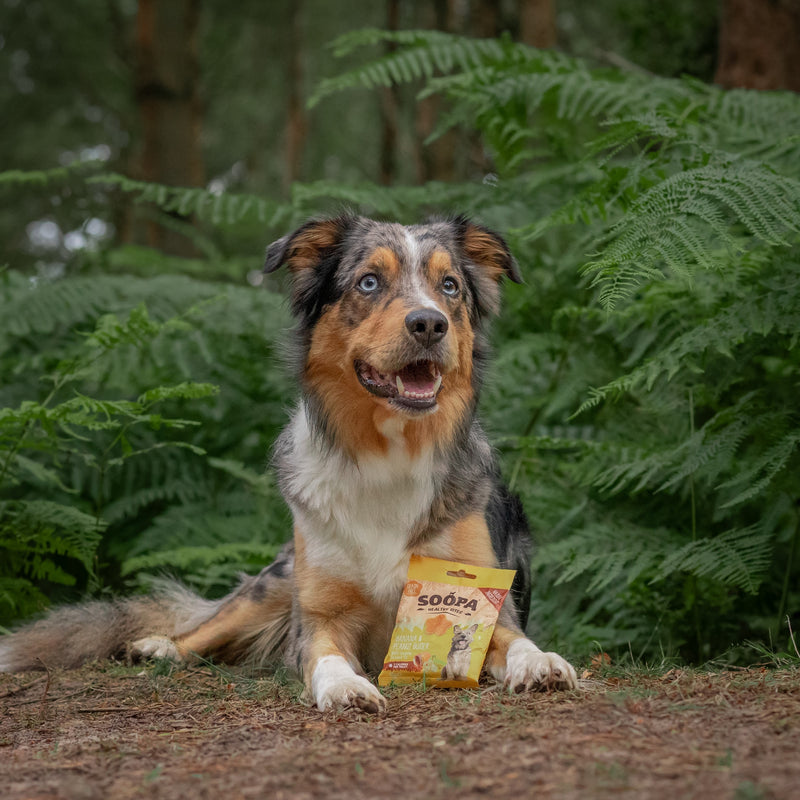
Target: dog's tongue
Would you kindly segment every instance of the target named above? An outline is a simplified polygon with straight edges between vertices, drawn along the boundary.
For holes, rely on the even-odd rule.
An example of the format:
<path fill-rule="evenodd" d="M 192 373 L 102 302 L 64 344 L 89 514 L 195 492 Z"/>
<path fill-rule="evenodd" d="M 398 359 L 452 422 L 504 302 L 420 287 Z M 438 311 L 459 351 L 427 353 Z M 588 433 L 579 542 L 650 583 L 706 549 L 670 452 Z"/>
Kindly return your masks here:
<path fill-rule="evenodd" d="M 428 394 L 433 393 L 437 390 L 435 370 L 430 363 L 423 362 L 408 365 L 397 373 L 399 376 L 406 392 L 412 392 L 418 394 Z"/>

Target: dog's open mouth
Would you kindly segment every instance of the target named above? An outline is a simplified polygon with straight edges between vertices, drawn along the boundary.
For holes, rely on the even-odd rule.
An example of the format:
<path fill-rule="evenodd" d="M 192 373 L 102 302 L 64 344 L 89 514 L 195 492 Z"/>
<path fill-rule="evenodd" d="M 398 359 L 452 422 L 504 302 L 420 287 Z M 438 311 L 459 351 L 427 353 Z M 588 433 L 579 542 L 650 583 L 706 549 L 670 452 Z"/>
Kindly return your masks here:
<path fill-rule="evenodd" d="M 396 372 L 382 372 L 364 361 L 355 361 L 354 365 L 359 381 L 368 391 L 377 396 L 391 399 L 396 404 L 404 408 L 423 410 L 436 406 L 436 397 L 442 385 L 442 376 L 438 366 L 434 362 L 425 360 L 408 364 Z"/>

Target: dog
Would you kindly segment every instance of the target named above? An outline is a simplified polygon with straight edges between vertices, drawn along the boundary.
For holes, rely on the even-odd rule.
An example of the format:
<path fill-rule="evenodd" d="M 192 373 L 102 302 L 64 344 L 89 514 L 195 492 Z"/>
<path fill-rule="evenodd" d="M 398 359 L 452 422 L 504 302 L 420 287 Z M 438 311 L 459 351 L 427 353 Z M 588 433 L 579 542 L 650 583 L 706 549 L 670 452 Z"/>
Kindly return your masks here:
<path fill-rule="evenodd" d="M 473 624 L 468 627 L 462 627 L 456 624 L 453 628 L 453 635 L 445 666 L 442 671 L 441 680 L 462 680 L 468 676 L 471 658 L 471 646 L 474 635 L 478 628 L 478 624 Z"/>
<path fill-rule="evenodd" d="M 260 667 L 282 662 L 303 677 L 306 698 L 321 710 L 351 708 L 382 714 L 387 702 L 367 675 L 381 670 L 411 554 L 517 571 L 491 640 L 484 669 L 511 691 L 576 688 L 575 669 L 557 654 L 542 652 L 525 634 L 530 598 L 530 534 L 521 503 L 501 482 L 495 457 L 475 414 L 488 355 L 487 324 L 499 309 L 501 279 L 522 282 L 516 262 L 502 236 L 463 216 L 404 226 L 347 214 L 310 221 L 268 247 L 264 271 L 270 273 L 285 265 L 290 273 L 290 306 L 296 322 L 291 360 L 301 387 L 301 397 L 275 447 L 273 460 L 281 491 L 293 514 L 294 535 L 275 560 L 256 576 L 245 576 L 233 592 L 219 601 L 206 601 L 176 584 L 162 586 L 153 596 L 66 606 L 0 640 L 0 671 L 16 671 L 51 666 L 74 667 L 86 661 L 123 655 L 133 658 L 166 658 L 180 663 L 199 657 Z"/>

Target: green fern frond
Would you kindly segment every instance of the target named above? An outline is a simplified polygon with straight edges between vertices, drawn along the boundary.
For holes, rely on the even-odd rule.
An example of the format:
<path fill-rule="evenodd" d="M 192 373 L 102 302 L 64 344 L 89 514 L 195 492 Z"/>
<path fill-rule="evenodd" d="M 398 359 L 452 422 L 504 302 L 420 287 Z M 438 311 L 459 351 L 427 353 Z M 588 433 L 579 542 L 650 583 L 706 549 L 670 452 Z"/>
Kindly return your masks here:
<path fill-rule="evenodd" d="M 800 444 L 800 432 L 793 431 L 780 439 L 759 457 L 755 459 L 735 477 L 721 484 L 718 488 L 722 490 L 735 490 L 736 493 L 720 506 L 725 509 L 739 505 L 763 494 L 776 477 L 786 469 L 789 462 Z"/>
<path fill-rule="evenodd" d="M 800 175 L 800 168 L 793 157 L 800 145 L 800 114 L 796 94 L 789 92 L 762 91 L 743 89 L 709 93 L 707 112 L 703 114 L 702 120 L 713 121 L 713 126 L 708 125 L 705 129 L 712 140 L 727 148 L 733 146 L 748 158 L 779 162 L 785 174 Z"/>
<path fill-rule="evenodd" d="M 166 550 L 161 550 L 127 559 L 122 566 L 122 574 L 127 576 L 140 571 L 155 569 L 185 571 L 203 565 L 254 558 L 265 565 L 272 561 L 280 549 L 280 544 L 248 543 L 239 543 L 219 544 L 213 547 L 203 546 L 189 546 Z"/>
<path fill-rule="evenodd" d="M 65 573 L 53 565 L 47 554 L 65 556 L 77 559 L 90 574 L 94 571 L 93 559 L 107 523 L 72 506 L 43 500 L 31 500 L 0 504 L 0 517 L 8 534 L 0 536 L 0 548 L 11 554 L 23 554 L 30 569 L 38 572 L 39 576 L 54 579 L 57 573 L 63 583 Z"/>
<path fill-rule="evenodd" d="M 34 334 L 48 334 L 62 326 L 71 327 L 96 319 L 101 313 L 117 306 L 125 290 L 125 278 L 108 278 L 98 282 L 95 278 L 80 278 L 54 283 L 38 282 L 12 271 L 0 285 L 0 317 L 4 321 L 0 333 L 0 354 L 14 344 L 16 338 Z"/>
<path fill-rule="evenodd" d="M 711 577 L 723 585 L 742 589 L 752 594 L 756 593 L 770 563 L 773 533 L 762 530 L 760 523 L 747 528 L 731 530 L 717 536 L 688 543 L 676 551 L 669 553 L 662 563 L 655 580 L 664 580 L 679 572 L 685 572 L 700 577 Z"/>
<path fill-rule="evenodd" d="M 583 272 L 592 277 L 592 285 L 601 287 L 600 302 L 610 310 L 644 282 L 659 277 L 662 263 L 674 273 L 690 277 L 695 265 L 707 270 L 723 269 L 726 251 L 716 252 L 704 230 L 730 247 L 735 241 L 727 231 L 734 223 L 771 246 L 788 245 L 787 234 L 800 232 L 800 182 L 774 173 L 762 165 L 737 162 L 724 165 L 710 165 L 684 171 L 663 180 L 644 193 L 625 216 L 608 232 L 609 242 L 600 258 L 588 264 Z"/>
<path fill-rule="evenodd" d="M 730 303 L 684 333 L 676 336 L 652 358 L 602 387 L 590 390 L 590 397 L 575 411 L 576 416 L 608 399 L 641 389 L 651 390 L 659 379 L 671 380 L 679 371 L 700 368 L 704 354 L 712 350 L 730 359 L 737 347 L 750 338 L 766 336 L 773 332 L 791 335 L 800 329 L 800 312 L 796 300 L 800 293 L 800 279 L 790 274 L 772 282 L 769 287 L 760 287 L 760 293 Z"/>
<path fill-rule="evenodd" d="M 215 385 L 206 383 L 182 382 L 182 383 L 170 386 L 160 386 L 149 389 L 137 398 L 137 404 L 145 410 L 154 404 L 170 399 L 199 399 L 211 397 L 219 393 L 219 387 Z"/>
<path fill-rule="evenodd" d="M 134 180 L 120 174 L 106 173 L 88 178 L 88 183 L 115 187 L 120 190 L 135 195 L 138 202 L 154 204 L 166 212 L 174 212 L 184 216 L 194 215 L 215 225 L 231 226 L 250 219 L 272 227 L 278 226 L 290 217 L 291 209 L 280 203 L 272 203 L 258 196 L 226 193 L 214 193 L 204 189 L 175 187 Z"/>
<path fill-rule="evenodd" d="M 69 495 L 77 492 L 65 483 L 60 473 L 55 469 L 49 468 L 34 459 L 17 452 L 13 457 L 13 465 L 7 478 L 12 483 L 18 483 L 23 480 L 29 480 L 44 488 L 55 489 Z M 15 473 L 19 473 L 19 481 L 15 477 Z M 0 442 L 5 438 L 0 433 Z"/>
<path fill-rule="evenodd" d="M 648 487 L 656 491 L 667 491 L 680 487 L 684 480 L 701 472 L 706 480 L 712 480 L 719 472 L 729 469 L 734 455 L 745 438 L 764 423 L 764 416 L 751 417 L 748 405 L 744 404 L 746 412 L 739 409 L 732 412 L 728 410 L 714 417 L 700 430 L 681 440 L 677 445 L 656 450 L 651 447 L 619 447 L 615 449 L 612 465 L 598 472 L 592 480 L 592 485 L 611 495 L 627 490 L 636 493 Z M 715 461 L 718 466 L 711 466 Z"/>
<path fill-rule="evenodd" d="M 86 344 L 91 347 L 95 347 L 105 350 L 111 350 L 122 344 L 140 345 L 152 339 L 169 326 L 175 325 L 175 321 L 159 324 L 151 320 L 145 304 L 141 303 L 130 311 L 125 320 L 120 320 L 117 315 L 112 313 L 104 314 L 98 319 L 93 330 L 86 338 Z"/>
<path fill-rule="evenodd" d="M 132 490 L 106 505 L 103 511 L 103 518 L 111 525 L 126 520 L 134 518 L 149 506 L 161 503 L 187 504 L 199 500 L 207 488 L 195 479 L 177 478 L 137 489 Z"/>
<path fill-rule="evenodd" d="M 388 32 L 369 29 L 345 35 L 332 43 L 336 56 L 346 55 L 357 48 L 380 43 L 395 43 L 405 46 L 396 51 L 336 77 L 324 80 L 316 87 L 309 100 L 309 107 L 313 107 L 323 98 L 333 93 L 356 87 L 367 88 L 386 87 L 396 83 L 405 83 L 420 79 L 432 77 L 436 72 L 448 72 L 455 68 L 465 69 L 489 61 L 505 59 L 510 51 L 510 45 L 504 41 L 492 39 L 470 39 L 436 31 L 408 31 Z"/>
<path fill-rule="evenodd" d="M 26 578 L 0 575 L 0 609 L 5 609 L 9 616 L 21 616 L 26 612 L 30 613 L 31 609 L 44 608 L 47 604 L 47 597 Z M 0 632 L 7 632 L 0 625 Z"/>
<path fill-rule="evenodd" d="M 630 584 L 646 574 L 652 574 L 678 540 L 666 530 L 653 530 L 618 520 L 616 525 L 593 522 L 558 541 L 547 544 L 538 551 L 533 562 L 534 568 L 557 563 L 560 567 L 556 585 L 569 582 L 583 575 L 591 576 L 587 591 L 598 592 L 614 584 Z"/>
<path fill-rule="evenodd" d="M 248 467 L 241 462 L 229 459 L 212 458 L 207 459 L 209 464 L 213 468 L 220 470 L 244 483 L 253 490 L 257 492 L 264 492 L 274 488 L 274 480 L 270 473 L 266 472 L 258 472 L 253 469 Z"/>
<path fill-rule="evenodd" d="M 54 182 L 66 180 L 86 172 L 99 162 L 88 162 L 76 161 L 69 165 L 42 170 L 5 170 L 0 173 L 0 188 L 7 186 L 24 188 L 31 186 L 46 186 Z"/>

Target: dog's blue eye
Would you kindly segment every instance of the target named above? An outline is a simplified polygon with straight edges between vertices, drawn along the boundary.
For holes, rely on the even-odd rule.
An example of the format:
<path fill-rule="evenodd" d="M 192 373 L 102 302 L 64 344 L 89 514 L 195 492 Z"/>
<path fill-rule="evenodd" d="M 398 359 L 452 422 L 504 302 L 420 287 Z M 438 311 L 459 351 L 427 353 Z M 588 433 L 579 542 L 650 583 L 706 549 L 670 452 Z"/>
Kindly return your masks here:
<path fill-rule="evenodd" d="M 452 278 L 445 278 L 442 284 L 442 291 L 449 296 L 453 296 L 457 294 L 458 290 L 458 283 Z"/>
<path fill-rule="evenodd" d="M 375 291 L 379 287 L 379 282 L 377 276 L 371 273 L 363 276 L 357 284 L 359 289 L 368 293 Z"/>

